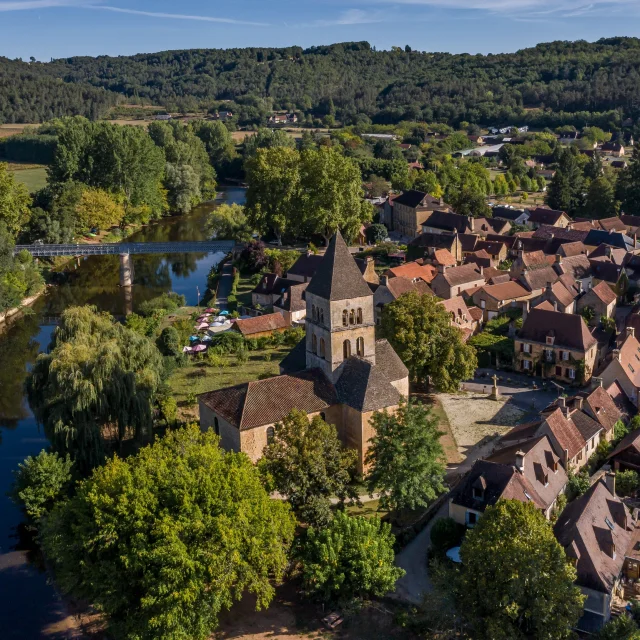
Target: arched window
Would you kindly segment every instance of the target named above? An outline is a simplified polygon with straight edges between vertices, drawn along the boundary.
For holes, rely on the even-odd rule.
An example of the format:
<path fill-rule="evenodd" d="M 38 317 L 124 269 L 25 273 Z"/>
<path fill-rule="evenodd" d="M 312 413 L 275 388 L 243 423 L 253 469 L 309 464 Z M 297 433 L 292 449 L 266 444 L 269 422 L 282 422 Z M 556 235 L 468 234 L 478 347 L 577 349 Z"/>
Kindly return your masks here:
<path fill-rule="evenodd" d="M 320 341 L 320 355 L 323 359 L 325 356 L 325 342 L 324 338 L 321 338 Z"/>
<path fill-rule="evenodd" d="M 364 355 L 364 339 L 363 337 L 359 337 L 356 341 L 356 349 L 357 355 L 363 357 Z"/>
<path fill-rule="evenodd" d="M 219 427 L 219 422 L 218 417 L 214 417 L 214 430 L 216 435 L 219 435 L 220 432 Z"/>
<path fill-rule="evenodd" d="M 352 309 L 349 314 L 349 323 L 350 325 L 354 325 L 356 316 L 355 315 L 355 310 Z"/>
<path fill-rule="evenodd" d="M 317 311 L 315 305 L 312 305 L 312 318 L 315 322 L 317 315 Z"/>
<path fill-rule="evenodd" d="M 270 444 L 273 440 L 275 435 L 275 431 L 273 427 L 268 427 L 266 432 L 267 440 L 267 444 Z"/>
<path fill-rule="evenodd" d="M 324 311 L 325 310 L 321 309 L 319 311 L 319 320 L 321 324 L 324 324 Z"/>
<path fill-rule="evenodd" d="M 317 353 L 317 338 L 315 334 L 313 334 L 312 337 L 312 351 L 314 354 Z"/>
<path fill-rule="evenodd" d="M 350 340 L 345 340 L 343 343 L 343 358 L 346 359 L 350 357 L 351 355 L 351 344 Z"/>
<path fill-rule="evenodd" d="M 344 309 L 346 310 L 343 310 L 343 326 L 348 326 L 348 310 Z"/>
<path fill-rule="evenodd" d="M 363 315 L 362 308 L 358 308 L 357 310 L 356 319 L 357 324 L 362 324 L 363 322 Z"/>

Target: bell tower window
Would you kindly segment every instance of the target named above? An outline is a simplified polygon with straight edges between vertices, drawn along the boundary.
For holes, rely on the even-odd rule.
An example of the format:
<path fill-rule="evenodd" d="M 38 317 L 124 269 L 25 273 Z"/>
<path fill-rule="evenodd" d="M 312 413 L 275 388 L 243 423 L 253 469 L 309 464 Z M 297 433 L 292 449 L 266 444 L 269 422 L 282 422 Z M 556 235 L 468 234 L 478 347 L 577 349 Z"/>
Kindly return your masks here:
<path fill-rule="evenodd" d="M 349 323 L 350 325 L 354 325 L 356 320 L 355 312 L 356 311 L 352 309 L 349 314 Z"/>
<path fill-rule="evenodd" d="M 324 324 L 324 311 L 323 309 L 319 309 L 319 322 L 322 324 Z"/>
<path fill-rule="evenodd" d="M 317 318 L 317 313 L 315 305 L 312 305 L 312 319 L 315 321 Z"/>
<path fill-rule="evenodd" d="M 357 324 L 363 324 L 363 315 L 362 308 L 358 308 L 357 311 L 356 316 L 356 320 Z"/>
<path fill-rule="evenodd" d="M 345 360 L 351 357 L 351 341 L 346 339 L 343 343 L 343 357 Z"/>
<path fill-rule="evenodd" d="M 358 356 L 363 357 L 364 357 L 364 339 L 363 337 L 359 337 L 356 341 L 356 351 Z"/>
<path fill-rule="evenodd" d="M 343 310 L 342 318 L 343 326 L 348 326 L 348 310 L 344 309 L 346 310 Z"/>

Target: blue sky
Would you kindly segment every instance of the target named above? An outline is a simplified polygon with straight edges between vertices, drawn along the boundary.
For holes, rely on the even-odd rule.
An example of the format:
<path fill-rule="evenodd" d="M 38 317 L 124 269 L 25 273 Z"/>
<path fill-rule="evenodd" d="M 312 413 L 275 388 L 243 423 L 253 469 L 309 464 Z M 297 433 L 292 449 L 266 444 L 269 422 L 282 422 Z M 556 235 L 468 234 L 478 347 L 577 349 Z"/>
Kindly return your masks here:
<path fill-rule="evenodd" d="M 542 42 L 561 39 L 583 39 L 590 40 L 617 35 L 640 36 L 640 0 L 339 0 L 179 0 L 0 0 L 0 55 L 28 59 L 31 55 L 40 60 L 75 55 L 125 55 L 171 49 L 264 46 L 312 45 L 355 40 L 367 40 L 378 48 L 409 45 L 417 50 L 479 53 L 513 51 Z"/>

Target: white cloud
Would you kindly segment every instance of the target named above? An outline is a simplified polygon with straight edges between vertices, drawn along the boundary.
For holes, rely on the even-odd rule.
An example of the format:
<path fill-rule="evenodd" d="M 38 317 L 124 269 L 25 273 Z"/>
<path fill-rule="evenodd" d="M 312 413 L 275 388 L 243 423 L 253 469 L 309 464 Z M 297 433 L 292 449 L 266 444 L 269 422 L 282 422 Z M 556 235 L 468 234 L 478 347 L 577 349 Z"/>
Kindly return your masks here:
<path fill-rule="evenodd" d="M 77 6 L 82 4 L 82 0 L 15 0 L 13 1 L 0 1 L 0 12 L 17 11 L 39 9 L 54 7 Z"/>
<path fill-rule="evenodd" d="M 292 25 L 299 28 L 304 27 L 316 27 L 341 26 L 381 23 L 388 20 L 388 16 L 383 12 L 378 10 L 374 11 L 367 11 L 359 9 L 350 9 L 342 12 L 337 18 L 326 19 L 322 19 L 307 23 Z"/>
<path fill-rule="evenodd" d="M 265 23 L 247 21 L 228 18 L 209 16 L 185 14 L 178 14 L 159 12 L 154 12 L 130 9 L 105 5 L 89 5 L 88 8 L 128 14 L 158 18 L 178 20 L 188 20 L 240 25 L 251 26 L 271 26 Z"/>

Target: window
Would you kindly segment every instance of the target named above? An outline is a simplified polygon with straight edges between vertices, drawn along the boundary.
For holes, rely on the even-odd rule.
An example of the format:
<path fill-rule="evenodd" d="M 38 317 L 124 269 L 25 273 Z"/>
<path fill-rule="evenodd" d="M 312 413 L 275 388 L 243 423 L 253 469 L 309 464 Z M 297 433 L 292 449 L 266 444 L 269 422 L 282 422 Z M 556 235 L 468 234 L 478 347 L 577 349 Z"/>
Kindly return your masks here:
<path fill-rule="evenodd" d="M 364 355 L 364 339 L 363 337 L 359 337 L 356 341 L 356 351 L 358 356 L 363 357 Z"/>
<path fill-rule="evenodd" d="M 218 417 L 214 417 L 214 431 L 216 435 L 219 435 L 220 432 L 219 427 L 219 421 Z"/>
<path fill-rule="evenodd" d="M 315 322 L 317 318 L 317 310 L 315 306 L 316 305 L 312 305 L 312 318 Z"/>
<path fill-rule="evenodd" d="M 555 461 L 553 463 L 553 472 L 556 473 L 557 473 L 558 469 L 558 463 L 559 462 Z"/>
<path fill-rule="evenodd" d="M 628 366 L 629 370 L 633 373 L 635 372 L 634 368 L 630 365 L 632 364 L 628 364 Z"/>
<path fill-rule="evenodd" d="M 359 308 L 357 309 L 356 318 L 356 323 L 358 324 L 362 324 L 363 322 L 363 313 L 361 308 Z"/>
<path fill-rule="evenodd" d="M 352 309 L 349 314 L 349 323 L 350 325 L 354 325 L 356 320 L 355 312 L 356 311 Z"/>
<path fill-rule="evenodd" d="M 325 356 L 325 352 L 326 354 L 325 347 L 325 342 L 324 338 L 321 338 L 320 341 L 320 354 L 319 354 L 323 359 Z"/>
<path fill-rule="evenodd" d="M 266 431 L 267 440 L 267 444 L 270 444 L 273 440 L 275 435 L 275 431 L 273 427 L 268 427 Z"/>
<path fill-rule="evenodd" d="M 564 361 L 568 361 L 570 356 L 570 353 L 567 351 L 563 351 L 562 354 L 562 358 Z"/>
<path fill-rule="evenodd" d="M 547 362 L 552 362 L 554 353 L 552 350 L 545 350 L 545 357 Z"/>
<path fill-rule="evenodd" d="M 343 316 L 342 320 L 343 322 L 343 326 L 348 326 L 348 310 L 344 309 L 346 310 L 343 310 Z"/>
<path fill-rule="evenodd" d="M 313 334 L 312 337 L 312 351 L 315 355 L 317 352 L 317 338 L 315 334 Z"/>
<path fill-rule="evenodd" d="M 483 499 L 484 495 L 484 491 L 482 488 L 478 487 L 474 487 L 473 490 L 473 498 L 478 499 Z"/>
<path fill-rule="evenodd" d="M 531 362 L 528 360 L 524 360 L 522 361 L 523 369 L 526 370 L 530 370 L 530 368 Z"/>
<path fill-rule="evenodd" d="M 343 358 L 346 359 L 350 357 L 351 355 L 351 344 L 350 340 L 345 340 L 343 343 Z"/>
<path fill-rule="evenodd" d="M 526 353 L 531 353 L 531 345 L 529 344 L 523 344 L 523 351 Z"/>
<path fill-rule="evenodd" d="M 615 527 L 614 526 L 614 525 L 608 517 L 609 516 L 605 516 L 605 522 L 608 527 L 613 531 Z"/>
<path fill-rule="evenodd" d="M 480 307 L 481 309 L 485 309 L 486 305 L 486 301 L 484 300 L 480 300 Z"/>
<path fill-rule="evenodd" d="M 567 369 L 567 377 L 572 380 L 575 379 L 575 370 L 573 369 Z"/>
<path fill-rule="evenodd" d="M 554 341 L 554 337 L 550 336 L 547 336 L 546 339 L 546 343 L 550 345 L 553 345 Z"/>
<path fill-rule="evenodd" d="M 558 376 L 562 376 L 562 368 L 558 366 L 556 366 L 555 369 L 555 375 Z"/>
<path fill-rule="evenodd" d="M 472 527 L 477 523 L 477 515 L 476 513 L 471 511 L 467 511 L 466 514 L 466 520 L 467 526 Z"/>
<path fill-rule="evenodd" d="M 324 311 L 325 310 L 321 309 L 319 311 L 319 320 L 321 324 L 324 324 Z"/>

